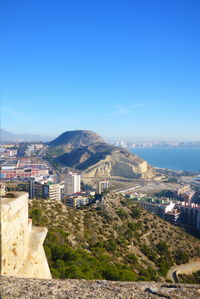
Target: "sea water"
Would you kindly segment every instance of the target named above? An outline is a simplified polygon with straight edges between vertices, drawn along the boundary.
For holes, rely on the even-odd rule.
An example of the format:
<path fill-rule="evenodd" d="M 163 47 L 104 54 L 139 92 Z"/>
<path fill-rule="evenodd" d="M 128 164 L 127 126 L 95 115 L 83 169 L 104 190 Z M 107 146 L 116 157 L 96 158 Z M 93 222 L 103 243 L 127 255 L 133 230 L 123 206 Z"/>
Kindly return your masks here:
<path fill-rule="evenodd" d="M 175 170 L 179 170 L 195 172 L 200 171 L 200 147 L 186 147 L 188 148 L 180 147 L 154 147 L 150 148 L 132 148 L 129 150 L 145 160 L 151 165 L 155 167 L 166 168 Z"/>

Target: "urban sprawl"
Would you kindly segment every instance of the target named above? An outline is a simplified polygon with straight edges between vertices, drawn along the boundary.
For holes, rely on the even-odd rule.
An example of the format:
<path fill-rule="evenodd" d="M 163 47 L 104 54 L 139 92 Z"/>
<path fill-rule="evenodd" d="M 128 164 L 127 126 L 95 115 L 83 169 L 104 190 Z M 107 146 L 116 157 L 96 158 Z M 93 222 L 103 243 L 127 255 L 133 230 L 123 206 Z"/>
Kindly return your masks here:
<path fill-rule="evenodd" d="M 82 173 L 69 170 L 63 170 L 59 172 L 51 162 L 44 158 L 43 153 L 46 145 L 42 143 L 29 143 L 25 144 L 15 143 L 6 143 L 1 145 L 0 150 L 1 170 L 0 168 L 1 189 L 12 188 L 12 184 L 19 190 L 25 191 L 29 193 L 29 199 L 42 198 L 45 200 L 50 200 L 61 201 L 71 208 L 77 208 L 95 203 L 98 200 L 102 200 L 104 195 L 110 188 L 110 184 L 107 178 L 98 179 L 96 183 L 96 188 L 86 189 L 82 188 Z M 144 192 L 138 192 L 137 189 L 139 186 L 125 190 L 112 190 L 109 192 L 117 192 L 122 194 L 131 200 L 137 201 L 140 206 L 162 218 L 176 225 L 180 225 L 187 226 L 200 232 L 200 204 L 193 201 L 196 192 L 193 188 L 192 184 L 182 182 L 179 186 L 173 190 L 173 197 L 161 196 L 162 197 L 150 196 Z M 125 142 L 118 142 L 117 146 L 126 146 Z"/>

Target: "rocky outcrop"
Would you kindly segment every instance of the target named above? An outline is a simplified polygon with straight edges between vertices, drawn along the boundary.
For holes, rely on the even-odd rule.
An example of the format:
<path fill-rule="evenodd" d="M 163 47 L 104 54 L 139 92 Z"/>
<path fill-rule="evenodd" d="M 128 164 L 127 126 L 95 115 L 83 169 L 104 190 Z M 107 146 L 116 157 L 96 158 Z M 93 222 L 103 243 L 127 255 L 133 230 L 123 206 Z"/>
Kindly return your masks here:
<path fill-rule="evenodd" d="M 29 298 L 33 299 L 40 298 L 62 298 L 75 299 L 79 298 L 84 299 L 88 298 L 99 299 L 138 299 L 148 299 L 173 298 L 180 299 L 184 298 L 191 299 L 195 299 L 200 298 L 200 285 L 174 284 L 147 282 L 135 283 L 130 282 L 98 281 L 74 280 L 50 280 L 28 279 L 23 279 L 8 277 L 2 277 L 0 280 L 0 291 L 4 299 L 5 298 Z"/>
<path fill-rule="evenodd" d="M 97 164 L 93 165 L 86 169 L 85 173 L 90 177 L 108 177 L 113 176 L 129 178 L 143 178 L 148 179 L 154 177 L 156 173 L 154 169 L 150 166 L 149 166 L 147 162 L 141 159 L 134 155 L 124 156 L 119 150 L 118 152 L 114 152 L 110 155 L 107 155 L 105 159 L 98 162 Z"/>
<path fill-rule="evenodd" d="M 91 131 L 87 130 L 75 130 L 73 131 L 67 131 L 62 134 L 55 139 L 48 143 L 49 146 L 57 149 L 61 149 L 64 152 L 68 152 L 74 149 L 76 149 L 80 147 L 100 142 L 104 142 L 104 140 L 97 134 Z"/>
<path fill-rule="evenodd" d="M 32 227 L 32 223 L 31 219 L 28 219 L 28 194 L 21 192 L 14 192 L 1 197 L 0 202 L 0 212 L 1 234 L 1 268 L 0 274 L 8 276 L 24 277 L 43 278 L 51 278 L 51 275 L 47 261 L 43 247 L 43 242 L 47 233 L 47 229 L 40 227 Z"/>
<path fill-rule="evenodd" d="M 146 179 L 154 177 L 156 173 L 155 169 L 152 167 L 145 161 L 137 156 L 126 150 L 119 148 L 113 146 L 105 143 L 98 143 L 85 147 L 79 148 L 69 153 L 67 153 L 57 158 L 57 161 L 62 164 L 69 167 L 75 168 L 82 171 L 89 177 L 112 177 L 139 178 L 144 178 Z"/>

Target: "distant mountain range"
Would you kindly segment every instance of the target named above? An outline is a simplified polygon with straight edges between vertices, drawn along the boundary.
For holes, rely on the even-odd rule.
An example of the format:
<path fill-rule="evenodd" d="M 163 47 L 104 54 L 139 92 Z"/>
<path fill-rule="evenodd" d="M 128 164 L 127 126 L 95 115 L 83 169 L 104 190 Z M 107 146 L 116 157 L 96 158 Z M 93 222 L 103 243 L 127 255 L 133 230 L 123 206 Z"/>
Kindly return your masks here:
<path fill-rule="evenodd" d="M 31 142 L 31 141 L 35 142 L 39 141 L 43 142 L 47 142 L 51 140 L 54 137 L 42 136 L 44 135 L 26 134 L 14 134 L 3 129 L 0 129 L 0 141 L 3 142 L 19 142 L 24 141 Z"/>

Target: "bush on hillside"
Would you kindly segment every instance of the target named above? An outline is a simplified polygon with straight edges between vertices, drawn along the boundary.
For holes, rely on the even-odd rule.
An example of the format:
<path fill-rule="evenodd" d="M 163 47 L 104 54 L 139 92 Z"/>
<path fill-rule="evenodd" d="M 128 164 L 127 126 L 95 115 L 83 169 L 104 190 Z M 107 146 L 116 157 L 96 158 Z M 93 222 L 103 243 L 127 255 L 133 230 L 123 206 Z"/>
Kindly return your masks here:
<path fill-rule="evenodd" d="M 188 263 L 189 259 L 188 254 L 186 252 L 179 250 L 175 252 L 175 258 L 176 264 L 180 265 L 181 264 Z"/>

